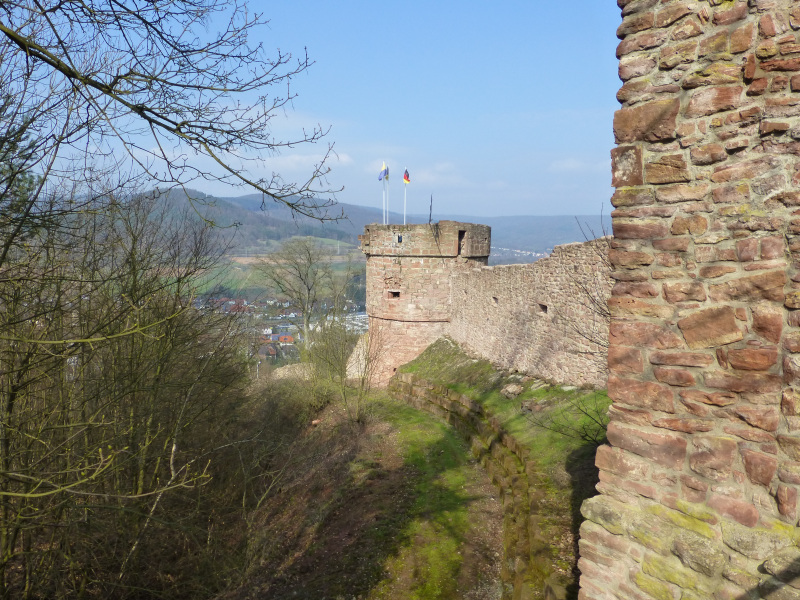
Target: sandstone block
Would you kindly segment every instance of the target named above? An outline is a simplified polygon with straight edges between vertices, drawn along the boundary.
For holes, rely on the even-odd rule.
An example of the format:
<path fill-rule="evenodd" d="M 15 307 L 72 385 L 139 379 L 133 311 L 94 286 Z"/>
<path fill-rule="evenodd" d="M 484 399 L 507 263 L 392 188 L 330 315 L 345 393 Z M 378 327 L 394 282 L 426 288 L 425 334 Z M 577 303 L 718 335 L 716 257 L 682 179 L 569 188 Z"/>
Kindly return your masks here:
<path fill-rule="evenodd" d="M 695 281 L 689 282 L 665 283 L 663 287 L 664 296 L 667 302 L 673 303 L 691 301 L 706 301 L 706 294 L 704 286 L 701 282 Z"/>
<path fill-rule="evenodd" d="M 786 435 L 778 435 L 777 437 L 779 445 L 782 451 L 793 460 L 800 461 L 800 438 Z"/>
<path fill-rule="evenodd" d="M 780 415 L 778 409 L 772 406 L 745 406 L 739 406 L 733 409 L 734 414 L 752 426 L 769 432 L 773 432 L 777 431 L 780 420 Z"/>
<path fill-rule="evenodd" d="M 610 342 L 612 346 L 617 344 L 625 346 L 642 347 L 657 349 L 674 349 L 683 346 L 683 342 L 678 335 L 661 326 L 649 323 L 626 322 L 612 319 L 610 326 Z"/>
<path fill-rule="evenodd" d="M 686 341 L 691 349 L 709 348 L 741 340 L 743 338 L 743 334 L 736 322 L 734 310 L 729 307 L 719 307 L 699 311 L 679 321 L 678 326 L 681 330 Z"/>
<path fill-rule="evenodd" d="M 621 403 L 670 413 L 674 413 L 674 400 L 672 391 L 669 387 L 652 382 L 644 382 L 631 379 L 626 379 L 613 374 L 608 378 L 608 396 Z"/>
<path fill-rule="evenodd" d="M 690 152 L 691 162 L 696 165 L 705 166 L 724 161 L 728 158 L 728 153 L 722 145 L 715 143 L 693 148 Z"/>
<path fill-rule="evenodd" d="M 674 540 L 672 549 L 674 553 L 686 567 L 710 577 L 717 575 L 722 569 L 726 561 L 726 557 L 717 544 L 706 538 L 689 531 L 683 531 Z"/>
<path fill-rule="evenodd" d="M 742 456 L 746 472 L 751 482 L 765 486 L 769 486 L 777 470 L 778 462 L 775 457 L 748 449 L 742 449 L 740 452 Z"/>
<path fill-rule="evenodd" d="M 644 369 L 642 354 L 640 349 L 621 346 L 615 346 L 608 349 L 608 366 L 610 371 L 614 373 L 642 373 Z"/>
<path fill-rule="evenodd" d="M 612 265 L 619 267 L 633 267 L 646 266 L 653 263 L 653 256 L 644 252 L 635 252 L 616 250 L 611 249 L 608 253 L 609 260 Z"/>
<path fill-rule="evenodd" d="M 614 132 L 617 143 L 628 143 L 638 141 L 658 142 L 675 139 L 676 120 L 680 107 L 680 100 L 675 99 L 661 100 L 646 103 L 638 106 L 621 109 L 614 114 Z"/>
<path fill-rule="evenodd" d="M 677 217 L 675 218 L 671 227 L 671 232 L 675 235 L 681 235 L 685 234 L 698 235 L 705 233 L 708 227 L 708 222 L 706 218 L 700 215 L 694 215 L 690 217 Z"/>
<path fill-rule="evenodd" d="M 753 330 L 758 334 L 771 342 L 776 343 L 780 342 L 783 329 L 783 312 L 775 306 L 767 303 L 763 303 L 755 306 L 752 310 L 752 314 Z"/>
<path fill-rule="evenodd" d="M 717 167 L 711 177 L 712 181 L 716 183 L 737 182 L 756 178 L 768 172 L 779 165 L 774 159 L 774 157 L 767 157 L 744 161 L 733 165 Z"/>
<path fill-rule="evenodd" d="M 649 239 L 666 237 L 669 232 L 667 225 L 660 221 L 647 221 L 643 220 L 636 222 L 630 222 L 624 223 L 615 220 L 613 223 L 613 235 L 619 239 Z"/>
<path fill-rule="evenodd" d="M 650 353 L 649 360 L 651 364 L 660 365 L 695 367 L 708 367 L 715 361 L 711 355 L 695 352 L 672 352 L 656 351 Z"/>
<path fill-rule="evenodd" d="M 776 364 L 778 355 L 777 348 L 763 349 L 748 349 L 733 349 L 728 352 L 728 361 L 731 367 L 735 369 L 754 371 L 764 371 Z"/>
<path fill-rule="evenodd" d="M 648 459 L 664 467 L 671 468 L 679 468 L 683 463 L 686 455 L 687 443 L 682 437 L 669 433 L 649 432 L 636 428 L 616 423 L 610 423 L 608 429 L 608 438 L 610 443 L 615 446 L 621 448 Z"/>
<path fill-rule="evenodd" d="M 691 470 L 709 479 L 716 481 L 726 481 L 730 476 L 733 462 L 738 445 L 734 439 L 726 437 L 708 437 L 696 437 L 692 440 L 693 450 L 689 455 L 689 465 Z"/>
<path fill-rule="evenodd" d="M 611 198 L 611 202 L 614 207 L 624 207 L 648 205 L 654 203 L 654 194 L 653 189 L 617 189 Z"/>
<path fill-rule="evenodd" d="M 645 169 L 645 181 L 649 184 L 662 184 L 686 182 L 691 181 L 691 177 L 687 169 L 687 164 L 683 156 L 679 154 L 673 155 L 665 155 L 654 161 L 646 164 Z"/>
<path fill-rule="evenodd" d="M 797 488 L 792 487 L 781 484 L 778 487 L 776 495 L 777 506 L 780 514 L 788 519 L 793 524 L 797 522 L 797 503 L 798 495 Z M 798 576 L 794 574 L 793 578 Z"/>
<path fill-rule="evenodd" d="M 710 432 L 715 426 L 715 421 L 712 419 L 689 418 L 683 417 L 681 418 L 663 418 L 654 420 L 651 424 L 655 427 L 686 433 Z"/>
<path fill-rule="evenodd" d="M 716 301 L 728 301 L 732 300 L 747 301 L 769 300 L 783 303 L 785 297 L 783 289 L 786 281 L 785 271 L 777 270 L 761 274 L 743 277 L 724 283 L 709 286 L 709 299 Z"/>
<path fill-rule="evenodd" d="M 686 116 L 692 118 L 711 115 L 720 112 L 734 109 L 739 107 L 741 103 L 743 89 L 739 86 L 727 86 L 723 87 L 711 87 L 702 89 L 694 92 L 686 109 Z"/>
<path fill-rule="evenodd" d="M 642 151 L 639 146 L 620 146 L 611 150 L 612 164 L 612 187 L 626 187 L 643 185 L 643 172 Z"/>
<path fill-rule="evenodd" d="M 653 373 L 657 380 L 672 386 L 685 387 L 690 387 L 696 384 L 696 381 L 691 372 L 685 369 L 654 367 L 653 369 Z"/>
<path fill-rule="evenodd" d="M 633 298 L 619 297 L 613 297 L 608 300 L 608 305 L 609 311 L 613 317 L 638 316 L 659 318 L 663 319 L 671 316 L 673 312 L 673 307 L 660 305 Z"/>
<path fill-rule="evenodd" d="M 722 521 L 721 525 L 723 542 L 731 548 L 750 558 L 757 560 L 764 560 L 776 552 L 793 544 L 792 536 L 790 532 L 780 528 L 769 529 L 744 527 L 737 523 Z"/>

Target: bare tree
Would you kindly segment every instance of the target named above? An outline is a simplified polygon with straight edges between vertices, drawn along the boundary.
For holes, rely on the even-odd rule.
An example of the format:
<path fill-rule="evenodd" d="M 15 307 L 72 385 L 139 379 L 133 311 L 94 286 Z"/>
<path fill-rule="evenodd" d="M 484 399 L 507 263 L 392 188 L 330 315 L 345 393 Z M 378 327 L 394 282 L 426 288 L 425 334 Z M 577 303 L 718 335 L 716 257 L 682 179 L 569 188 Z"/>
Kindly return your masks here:
<path fill-rule="evenodd" d="M 221 0 L 178 0 L 167 3 L 108 0 L 92 0 L 44 5 L 35 0 L 18 0 L 0 4 L 0 82 L 5 93 L 0 141 L 11 132 L 21 132 L 30 142 L 29 154 L 17 166 L 77 182 L 76 171 L 110 169 L 152 184 L 171 186 L 211 180 L 246 186 L 305 215 L 325 218 L 330 201 L 316 198 L 329 192 L 325 183 L 329 146 L 306 180 L 295 185 L 274 172 L 267 176 L 254 175 L 268 169 L 268 160 L 284 149 L 321 141 L 327 131 L 322 127 L 301 131 L 296 139 L 277 139 L 271 134 L 271 121 L 294 101 L 291 82 L 313 64 L 306 56 L 294 57 L 279 51 L 268 57 L 261 43 L 251 43 L 267 32 L 262 16 L 249 12 L 244 3 Z"/>
<path fill-rule="evenodd" d="M 257 263 L 257 268 L 264 278 L 268 286 L 283 299 L 289 303 L 289 307 L 300 313 L 305 344 L 309 343 L 311 331 L 311 321 L 322 317 L 328 308 L 322 308 L 327 302 L 333 302 L 334 276 L 332 266 L 332 255 L 313 238 L 304 237 L 290 239 L 278 251 L 265 256 Z"/>

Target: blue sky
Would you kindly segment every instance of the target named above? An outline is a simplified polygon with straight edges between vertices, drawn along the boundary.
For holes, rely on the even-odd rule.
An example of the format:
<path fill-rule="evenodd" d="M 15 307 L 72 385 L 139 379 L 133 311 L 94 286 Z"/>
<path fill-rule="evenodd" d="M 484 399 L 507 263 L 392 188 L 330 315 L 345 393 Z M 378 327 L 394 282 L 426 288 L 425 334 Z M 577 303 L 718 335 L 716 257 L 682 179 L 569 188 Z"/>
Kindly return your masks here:
<path fill-rule="evenodd" d="M 412 182 L 408 187 L 408 213 L 427 213 L 430 194 L 434 199 L 434 212 L 480 216 L 606 214 L 610 211 L 610 150 L 613 146 L 612 121 L 618 87 L 615 31 L 621 19 L 614 0 L 575 0 L 571 2 L 501 0 L 497 2 L 436 0 L 375 3 L 313 0 L 251 0 L 249 7 L 271 21 L 262 40 L 267 51 L 277 48 L 301 56 L 305 47 L 315 64 L 294 82 L 294 111 L 276 118 L 274 129 L 279 137 L 318 123 L 331 129 L 328 139 L 339 156 L 331 162 L 330 186 L 345 189 L 337 195 L 339 201 L 381 207 L 381 186 L 377 178 L 383 159 L 391 166 L 390 208 L 402 211 L 404 167 L 409 169 Z M 323 149 L 316 147 L 300 147 L 275 159 L 271 166 L 289 178 L 299 179 Z"/>

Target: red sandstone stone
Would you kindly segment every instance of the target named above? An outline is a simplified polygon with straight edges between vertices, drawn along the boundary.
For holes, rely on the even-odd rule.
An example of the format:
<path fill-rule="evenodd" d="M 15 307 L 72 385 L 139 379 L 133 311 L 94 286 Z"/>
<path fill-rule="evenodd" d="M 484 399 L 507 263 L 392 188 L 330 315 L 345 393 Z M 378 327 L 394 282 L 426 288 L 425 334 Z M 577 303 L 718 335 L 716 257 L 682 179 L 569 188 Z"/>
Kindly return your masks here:
<path fill-rule="evenodd" d="M 744 161 L 733 165 L 717 167 L 711 177 L 712 181 L 716 183 L 722 183 L 752 179 L 764 174 L 779 165 L 773 157 L 767 157 Z"/>
<path fill-rule="evenodd" d="M 682 155 L 677 154 L 673 155 L 665 155 L 652 162 L 647 163 L 645 167 L 645 181 L 650 184 L 662 184 L 686 182 L 691 181 L 691 177 L 687 169 L 687 165 Z"/>
<path fill-rule="evenodd" d="M 713 17 L 713 23 L 716 25 L 728 25 L 746 18 L 748 14 L 748 6 L 746 1 L 740 1 L 731 8 L 727 10 L 716 10 Z"/>
<path fill-rule="evenodd" d="M 693 419 L 684 417 L 682 418 L 665 418 L 654 420 L 652 426 L 685 433 L 711 432 L 715 425 L 715 421 L 708 419 Z"/>
<path fill-rule="evenodd" d="M 615 373 L 642 373 L 644 369 L 642 355 L 639 349 L 621 346 L 613 346 L 608 348 L 608 364 L 609 370 Z"/>
<path fill-rule="evenodd" d="M 769 486 L 777 470 L 778 463 L 777 459 L 772 456 L 743 448 L 740 452 L 742 456 L 746 472 L 751 482 L 765 486 Z"/>
<path fill-rule="evenodd" d="M 611 150 L 612 166 L 612 186 L 617 187 L 637 186 L 643 184 L 643 174 L 642 151 L 640 147 L 636 146 L 621 146 Z"/>
<path fill-rule="evenodd" d="M 689 465 L 691 470 L 703 476 L 716 481 L 726 481 L 730 475 L 737 445 L 734 439 L 714 436 L 700 437 L 695 436 L 692 441 L 694 449 L 689 455 Z"/>
<path fill-rule="evenodd" d="M 670 267 L 674 267 L 679 266 L 683 264 L 683 260 L 681 256 L 676 254 L 668 253 L 660 253 L 656 255 L 656 261 L 657 265 L 661 266 Z"/>
<path fill-rule="evenodd" d="M 641 14 L 625 18 L 617 30 L 617 37 L 621 39 L 633 34 L 652 28 L 654 24 L 655 18 L 654 14 L 651 12 L 646 12 Z"/>
<path fill-rule="evenodd" d="M 776 440 L 774 435 L 763 430 L 751 427 L 727 425 L 723 427 L 724 433 L 730 434 L 752 442 L 763 443 L 772 443 Z"/>
<path fill-rule="evenodd" d="M 608 380 L 608 395 L 615 401 L 630 405 L 671 413 L 675 413 L 673 394 L 669 387 L 651 382 L 645 382 L 627 379 L 611 374 Z"/>
<path fill-rule="evenodd" d="M 653 367 L 653 373 L 657 380 L 663 383 L 674 386 L 683 387 L 689 387 L 695 385 L 696 382 L 694 377 L 691 372 L 685 369 L 681 369 L 658 367 Z"/>
<path fill-rule="evenodd" d="M 714 361 L 713 357 L 707 354 L 695 352 L 672 352 L 656 351 L 650 353 L 649 360 L 651 364 L 660 365 L 695 367 L 709 367 Z"/>
<path fill-rule="evenodd" d="M 649 31 L 638 35 L 629 37 L 619 43 L 616 53 L 618 58 L 634 52 L 657 47 L 661 45 L 667 38 L 670 32 L 664 31 Z"/>
<path fill-rule="evenodd" d="M 619 282 L 612 287 L 612 294 L 615 296 L 629 296 L 639 298 L 653 298 L 658 296 L 659 292 L 655 285 L 651 283 L 637 282 Z"/>
<path fill-rule="evenodd" d="M 679 184 L 677 185 L 670 185 L 657 188 L 655 193 L 657 201 L 667 203 L 673 203 L 693 201 L 698 201 L 704 199 L 708 193 L 709 189 L 708 184 Z"/>
<path fill-rule="evenodd" d="M 690 152 L 691 160 L 693 164 L 701 166 L 709 165 L 724 161 L 729 157 L 725 149 L 722 145 L 715 143 L 710 144 L 694 148 Z"/>
<path fill-rule="evenodd" d="M 754 371 L 765 371 L 777 363 L 777 357 L 778 353 L 776 348 L 766 349 L 734 349 L 729 351 L 728 356 L 728 363 L 735 369 Z"/>
<path fill-rule="evenodd" d="M 666 283 L 662 286 L 665 299 L 671 303 L 690 301 L 705 301 L 706 297 L 705 288 L 701 282 L 694 281 L 690 282 Z"/>
<path fill-rule="evenodd" d="M 737 242 L 736 247 L 737 255 L 739 262 L 746 262 L 755 260 L 758 250 L 758 240 L 754 238 L 748 238 Z"/>
<path fill-rule="evenodd" d="M 777 344 L 781 338 L 783 327 L 783 313 L 778 308 L 768 304 L 761 304 L 754 307 L 752 311 L 753 315 L 753 330 L 760 335 L 769 341 Z"/>
<path fill-rule="evenodd" d="M 674 237 L 661 240 L 653 240 L 652 244 L 654 249 L 658 250 L 684 252 L 687 251 L 690 243 L 690 238 L 686 237 Z"/>
<path fill-rule="evenodd" d="M 720 112 L 734 109 L 739 107 L 741 103 L 742 93 L 742 88 L 738 86 L 727 86 L 725 87 L 711 87 L 699 90 L 694 93 L 686 109 L 686 116 L 690 118 L 706 116 Z"/>
<path fill-rule="evenodd" d="M 734 54 L 739 54 L 748 50 L 751 46 L 753 38 L 754 27 L 752 23 L 751 23 L 738 28 L 731 33 L 730 40 L 730 52 Z"/>
<path fill-rule="evenodd" d="M 628 143 L 638 141 L 645 141 L 654 142 L 672 140 L 676 135 L 675 131 L 677 115 L 680 109 L 680 101 L 676 98 L 667 100 L 659 100 L 628 108 L 624 108 L 616 112 L 614 118 L 614 132 L 617 143 Z"/>
<path fill-rule="evenodd" d="M 648 426 L 651 424 L 653 417 L 650 411 L 642 409 L 633 409 L 625 407 L 621 405 L 611 405 L 608 410 L 609 420 L 612 421 L 628 423 L 634 425 L 644 425 Z"/>
<path fill-rule="evenodd" d="M 713 388 L 727 390 L 733 392 L 763 392 L 768 393 L 780 391 L 782 381 L 780 376 L 776 375 L 757 373 L 749 373 L 742 375 L 720 371 L 708 371 L 704 373 L 704 379 L 706 386 Z"/>
<path fill-rule="evenodd" d="M 699 311 L 679 321 L 678 324 L 689 347 L 693 349 L 708 348 L 733 342 L 743 339 L 743 334 L 737 325 L 733 309 L 729 307 L 718 307 Z"/>
<path fill-rule="evenodd" d="M 777 59 L 761 62 L 759 66 L 763 71 L 800 71 L 800 58 L 789 58 L 787 59 Z"/>
<path fill-rule="evenodd" d="M 674 349 L 683 346 L 681 338 L 674 333 L 658 325 L 645 323 L 616 321 L 612 320 L 609 330 L 610 345 L 618 345 L 659 349 Z"/>
<path fill-rule="evenodd" d="M 614 236 L 620 239 L 648 239 L 665 237 L 669 233 L 669 229 L 663 222 L 657 221 L 642 221 L 638 222 L 622 223 L 615 221 L 613 224 L 613 230 Z"/>
<path fill-rule="evenodd" d="M 619 267 L 631 267 L 646 266 L 652 264 L 654 258 L 650 254 L 643 252 L 629 252 L 617 250 L 610 250 L 608 254 L 609 260 L 612 265 Z"/>
<path fill-rule="evenodd" d="M 728 301 L 732 300 L 747 301 L 769 300 L 783 303 L 785 297 L 783 289 L 786 281 L 786 274 L 782 271 L 772 271 L 766 273 L 744 277 L 721 284 L 709 286 L 709 298 L 714 301 Z"/>
<path fill-rule="evenodd" d="M 703 267 L 699 270 L 699 274 L 702 278 L 709 279 L 716 278 L 733 272 L 737 270 L 736 268 L 731 266 L 717 265 Z"/>
<path fill-rule="evenodd" d="M 618 189 L 611 198 L 611 202 L 614 207 L 623 207 L 648 205 L 654 203 L 654 194 L 652 189 Z"/>
<path fill-rule="evenodd" d="M 763 95 L 767 90 L 769 85 L 769 80 L 766 78 L 758 78 L 753 80 L 746 91 L 746 95 L 751 97 Z"/>
<path fill-rule="evenodd" d="M 605 445 L 599 447 L 596 454 L 596 466 L 600 469 L 606 470 L 621 476 L 642 479 L 648 476 L 651 469 L 649 463 L 637 456 L 624 451 L 618 448 L 613 448 L 610 446 Z"/>
<path fill-rule="evenodd" d="M 739 406 L 734 408 L 732 412 L 746 422 L 755 427 L 769 432 L 773 432 L 777 431 L 780 420 L 780 413 L 775 407 L 769 406 Z"/>
<path fill-rule="evenodd" d="M 723 515 L 731 518 L 745 526 L 753 527 L 757 524 L 759 516 L 757 509 L 751 504 L 740 500 L 717 494 L 713 494 L 709 497 L 708 506 Z"/>
<path fill-rule="evenodd" d="M 793 524 L 797 519 L 797 502 L 798 494 L 796 488 L 780 484 L 777 489 L 776 498 L 778 509 L 781 515 L 788 518 Z"/>
<path fill-rule="evenodd" d="M 784 415 L 789 416 L 800 416 L 800 392 L 792 388 L 788 388 L 783 391 L 781 403 L 781 410 Z"/>
<path fill-rule="evenodd" d="M 775 236 L 777 237 L 769 237 L 760 239 L 761 253 L 761 259 L 764 260 L 780 258 L 784 256 L 786 248 L 784 238 Z"/>
<path fill-rule="evenodd" d="M 708 407 L 701 404 L 697 404 L 685 399 L 681 399 L 681 402 L 689 413 L 696 416 L 702 417 L 706 417 L 710 415 L 711 411 Z"/>
<path fill-rule="evenodd" d="M 699 235 L 705 232 L 708 227 L 708 222 L 705 217 L 698 215 L 694 215 L 690 217 L 676 217 L 671 227 L 671 232 L 675 235 L 681 235 L 686 234 Z"/>
<path fill-rule="evenodd" d="M 651 317 L 664 319 L 672 316 L 674 310 L 672 307 L 655 304 L 634 298 L 620 297 L 612 297 L 607 302 L 609 310 L 612 316 L 618 318 L 632 316 Z"/>
<path fill-rule="evenodd" d="M 608 427 L 608 440 L 614 446 L 619 447 L 651 460 L 664 467 L 673 468 L 679 468 L 683 463 L 686 456 L 687 444 L 686 440 L 679 436 L 668 433 L 650 432 L 628 426 L 615 423 L 610 423 Z"/>
<path fill-rule="evenodd" d="M 748 201 L 750 197 L 750 191 L 749 186 L 745 183 L 740 183 L 739 185 L 733 186 L 720 187 L 713 190 L 712 194 L 712 198 L 715 203 L 743 203 Z"/>

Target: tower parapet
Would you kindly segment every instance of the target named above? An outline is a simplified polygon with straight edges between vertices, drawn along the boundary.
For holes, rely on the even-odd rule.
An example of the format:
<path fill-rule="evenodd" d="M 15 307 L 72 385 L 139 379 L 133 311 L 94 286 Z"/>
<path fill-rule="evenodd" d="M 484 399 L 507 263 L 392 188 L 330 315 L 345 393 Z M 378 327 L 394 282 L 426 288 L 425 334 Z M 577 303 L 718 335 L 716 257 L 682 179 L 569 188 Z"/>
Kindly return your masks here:
<path fill-rule="evenodd" d="M 441 221 L 433 224 L 397 225 L 367 225 L 363 235 L 359 237 L 362 251 L 367 255 L 366 280 L 366 300 L 371 340 L 371 350 L 377 363 L 372 371 L 373 382 L 384 385 L 399 366 L 414 359 L 431 343 L 446 333 L 446 325 L 451 317 L 450 288 L 453 274 L 488 264 L 491 241 L 491 228 L 487 226 L 453 221 Z"/>

